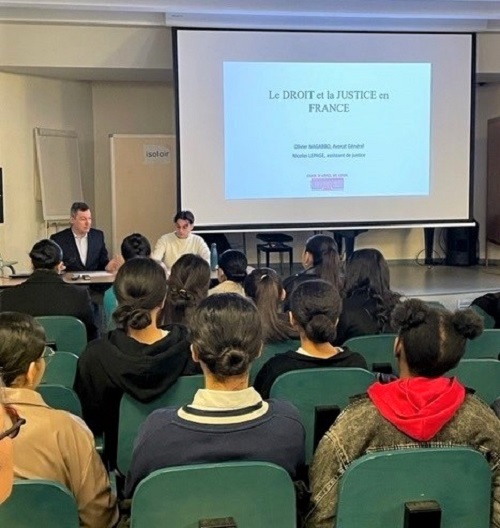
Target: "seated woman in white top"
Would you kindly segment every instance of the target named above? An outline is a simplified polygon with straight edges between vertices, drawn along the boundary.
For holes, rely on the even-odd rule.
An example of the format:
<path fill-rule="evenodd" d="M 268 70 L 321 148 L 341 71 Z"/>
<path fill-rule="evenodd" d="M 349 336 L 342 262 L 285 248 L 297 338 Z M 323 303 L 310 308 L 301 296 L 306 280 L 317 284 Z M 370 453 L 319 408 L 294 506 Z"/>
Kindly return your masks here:
<path fill-rule="evenodd" d="M 192 233 L 194 227 L 195 217 L 191 211 L 178 211 L 174 217 L 175 231 L 164 235 L 160 237 L 155 246 L 152 256 L 153 259 L 163 262 L 169 272 L 173 265 L 179 257 L 185 254 L 194 254 L 200 256 L 210 263 L 210 251 L 203 238 Z"/>
<path fill-rule="evenodd" d="M 235 250 L 227 250 L 220 256 L 219 261 L 218 276 L 219 284 L 209 290 L 208 295 L 224 293 L 236 293 L 245 297 L 244 282 L 247 276 L 247 269 L 248 265 L 246 256 L 241 251 Z"/>
<path fill-rule="evenodd" d="M 0 367 L 6 387 L 5 392 L 6 404 L 15 409 L 20 417 L 27 420 L 18 435 L 12 440 L 14 451 L 14 474 L 17 479 L 45 479 L 60 482 L 73 493 L 78 507 L 81 527 L 96 528 L 107 528 L 115 525 L 118 519 L 116 500 L 111 491 L 107 472 L 95 448 L 93 435 L 81 419 L 65 411 L 50 408 L 36 390 L 45 372 L 45 333 L 41 325 L 28 315 L 14 312 L 0 313 Z M 9 428 L 17 420 L 7 420 Z"/>

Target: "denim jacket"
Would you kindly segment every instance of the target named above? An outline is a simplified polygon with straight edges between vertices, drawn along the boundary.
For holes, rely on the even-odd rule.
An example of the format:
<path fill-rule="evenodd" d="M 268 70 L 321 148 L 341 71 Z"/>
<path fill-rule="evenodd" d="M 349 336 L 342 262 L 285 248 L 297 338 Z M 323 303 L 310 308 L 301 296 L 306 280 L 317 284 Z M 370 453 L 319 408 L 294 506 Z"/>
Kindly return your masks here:
<path fill-rule="evenodd" d="M 455 415 L 436 435 L 430 442 L 418 442 L 400 431 L 382 416 L 367 395 L 357 396 L 341 414 L 335 423 L 324 436 L 316 451 L 310 473 L 312 507 L 306 518 L 306 528 L 335 528 L 337 505 L 337 486 L 348 465 L 356 459 L 368 453 L 382 450 L 412 448 L 465 446 L 470 447 L 482 453 L 489 462 L 493 475 L 491 528 L 500 528 L 500 421 L 486 404 L 469 392 L 464 402 Z"/>

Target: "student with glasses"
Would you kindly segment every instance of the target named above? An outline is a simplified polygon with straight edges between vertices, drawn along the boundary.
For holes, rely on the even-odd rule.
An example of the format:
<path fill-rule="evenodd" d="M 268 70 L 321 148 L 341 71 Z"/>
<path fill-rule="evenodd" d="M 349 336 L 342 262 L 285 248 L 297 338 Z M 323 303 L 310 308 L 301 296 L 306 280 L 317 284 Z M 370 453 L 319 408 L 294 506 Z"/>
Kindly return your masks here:
<path fill-rule="evenodd" d="M 7 412 L 10 416 L 4 428 L 4 439 L 0 434 L 0 445 L 11 437 L 14 450 L 14 476 L 23 479 L 45 479 L 60 482 L 74 494 L 78 506 L 81 527 L 104 528 L 114 526 L 118 518 L 116 499 L 111 493 L 108 476 L 100 458 L 95 449 L 93 436 L 81 420 L 67 412 L 50 408 L 36 390 L 45 372 L 46 360 L 55 353 L 45 345 L 45 333 L 41 325 L 28 315 L 14 312 L 0 313 L 0 369 L 6 387 L 4 391 Z M 25 420 L 25 425 L 18 431 Z"/>

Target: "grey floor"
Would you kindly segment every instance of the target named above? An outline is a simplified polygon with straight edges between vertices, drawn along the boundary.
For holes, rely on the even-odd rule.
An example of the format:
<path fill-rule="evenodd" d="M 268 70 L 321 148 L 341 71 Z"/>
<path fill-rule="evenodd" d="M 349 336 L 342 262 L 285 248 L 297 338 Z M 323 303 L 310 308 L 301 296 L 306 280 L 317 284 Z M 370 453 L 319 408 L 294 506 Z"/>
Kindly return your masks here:
<path fill-rule="evenodd" d="M 416 297 L 431 301 L 439 301 L 449 309 L 465 308 L 477 297 L 490 292 L 500 292 L 500 266 L 474 266 L 470 267 L 448 266 L 438 266 L 430 267 L 412 262 L 390 263 L 391 281 L 391 289 L 407 297 Z M 285 264 L 283 271 L 283 277 L 288 276 L 289 267 Z M 298 263 L 294 267 L 294 273 L 301 271 L 302 267 Z M 272 265 L 273 268 L 280 272 L 280 265 Z"/>

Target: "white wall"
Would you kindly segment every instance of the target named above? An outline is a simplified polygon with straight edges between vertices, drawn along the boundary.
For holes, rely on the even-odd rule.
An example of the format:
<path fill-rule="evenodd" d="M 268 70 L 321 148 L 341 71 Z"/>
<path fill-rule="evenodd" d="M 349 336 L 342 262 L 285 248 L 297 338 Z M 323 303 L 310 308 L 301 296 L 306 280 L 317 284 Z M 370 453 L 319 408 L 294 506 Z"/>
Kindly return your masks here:
<path fill-rule="evenodd" d="M 53 80 L 36 77 L 0 73 L 0 157 L 4 178 L 4 197 L 5 223 L 0 226 L 0 251 L 5 260 L 19 260 L 18 269 L 29 269 L 28 253 L 35 241 L 45 236 L 45 232 L 40 203 L 35 200 L 35 165 L 34 128 L 39 127 L 76 130 L 79 136 L 84 196 L 91 203 L 93 202 L 94 186 L 92 99 L 91 85 L 87 83 Z"/>
<path fill-rule="evenodd" d="M 81 139 L 82 165 L 85 198 L 94 206 L 95 224 L 111 236 L 109 134 L 124 133 L 174 134 L 174 107 L 173 90 L 170 84 L 103 82 L 91 83 L 50 80 L 20 75 L 0 74 L 0 157 L 5 177 L 6 224 L 0 227 L 0 250 L 6 257 L 27 260 L 26 252 L 40 234 L 41 212 L 33 197 L 34 152 L 32 127 L 77 128 Z M 120 78 L 120 70 L 170 70 L 172 66 L 170 28 L 99 27 L 40 24 L 0 24 L 0 68 L 32 68 L 53 73 L 59 69 L 62 75 L 70 69 L 81 69 L 83 76 L 88 69 L 112 71 Z M 486 119 L 500 115 L 500 84 L 478 87 L 476 104 L 475 179 L 475 215 L 480 224 L 484 223 L 486 161 Z M 424 248 L 422 229 L 376 230 L 359 236 L 357 247 L 376 246 L 390 259 L 414 259 Z M 500 34 L 478 35 L 478 73 L 500 73 Z M 295 261 L 299 260 L 304 240 L 310 233 L 296 233 Z M 256 262 L 254 237 L 248 235 L 247 246 L 250 262 Z M 500 249 L 490 248 L 491 258 L 500 258 Z M 170 219 L 165 219 L 165 231 L 171 228 Z M 241 237 L 230 237 L 237 242 Z M 484 243 L 480 252 L 484 255 Z"/>
<path fill-rule="evenodd" d="M 107 240 L 111 240 L 111 178 L 109 134 L 173 134 L 175 127 L 173 89 L 165 84 L 131 83 L 93 83 L 92 89 L 93 95 L 94 128 L 95 150 L 95 214 L 99 228 L 105 231 Z M 165 219 L 165 232 L 171 230 L 171 219 Z M 147 214 L 138 202 L 138 214 Z M 110 251 L 115 251 L 119 248 L 109 248 Z"/>

